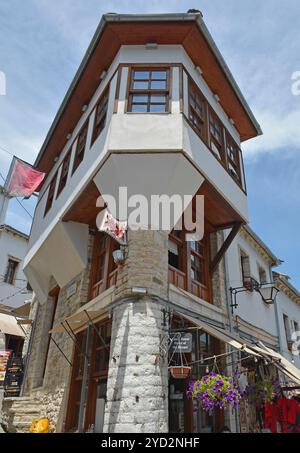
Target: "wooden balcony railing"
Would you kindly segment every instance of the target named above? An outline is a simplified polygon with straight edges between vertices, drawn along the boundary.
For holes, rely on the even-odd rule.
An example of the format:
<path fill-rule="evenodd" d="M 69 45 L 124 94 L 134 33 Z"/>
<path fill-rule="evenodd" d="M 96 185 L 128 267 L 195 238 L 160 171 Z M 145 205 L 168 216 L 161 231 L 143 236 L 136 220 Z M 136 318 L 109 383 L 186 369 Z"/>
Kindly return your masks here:
<path fill-rule="evenodd" d="M 209 291 L 208 287 L 194 280 L 190 280 L 190 285 L 188 285 L 187 278 L 185 273 L 169 265 L 169 283 L 171 283 L 175 286 L 182 289 L 187 291 L 200 298 L 210 303 Z"/>
<path fill-rule="evenodd" d="M 96 283 L 92 286 L 90 296 L 90 300 L 94 299 L 96 297 L 101 293 L 110 287 L 116 284 L 117 278 L 117 269 L 115 269 L 109 274 L 108 275 L 107 282 L 105 285 L 105 280 L 103 279 Z"/>

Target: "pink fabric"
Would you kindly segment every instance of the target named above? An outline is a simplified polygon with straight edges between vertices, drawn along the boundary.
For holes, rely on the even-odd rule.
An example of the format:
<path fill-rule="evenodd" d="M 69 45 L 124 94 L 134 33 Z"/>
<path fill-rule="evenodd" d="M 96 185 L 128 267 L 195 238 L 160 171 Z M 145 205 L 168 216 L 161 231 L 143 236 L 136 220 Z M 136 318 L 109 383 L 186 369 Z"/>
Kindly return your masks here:
<path fill-rule="evenodd" d="M 15 197 L 21 196 L 24 197 L 30 197 L 37 188 L 43 180 L 45 176 L 45 174 L 34 169 L 33 169 L 31 165 L 21 160 L 14 158 L 12 165 L 9 179 L 6 185 L 6 190 L 9 195 Z"/>

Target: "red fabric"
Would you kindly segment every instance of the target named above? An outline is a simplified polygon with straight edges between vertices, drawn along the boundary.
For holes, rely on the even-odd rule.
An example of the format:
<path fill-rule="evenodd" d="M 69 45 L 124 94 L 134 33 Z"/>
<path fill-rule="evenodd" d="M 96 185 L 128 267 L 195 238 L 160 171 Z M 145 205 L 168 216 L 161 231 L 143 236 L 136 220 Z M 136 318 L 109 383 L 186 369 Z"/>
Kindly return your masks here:
<path fill-rule="evenodd" d="M 290 432 L 290 425 L 296 425 L 297 423 L 297 415 L 299 414 L 300 410 L 300 406 L 298 402 L 294 400 L 290 400 L 284 397 L 283 397 L 278 400 L 279 417 L 281 425 L 282 431 L 284 433 Z"/>
<path fill-rule="evenodd" d="M 21 160 L 14 158 L 12 162 L 11 167 L 10 176 L 5 187 L 8 195 L 18 197 L 18 196 L 29 197 L 37 188 L 43 180 L 45 176 L 45 174 L 34 169 L 33 169 L 31 165 Z"/>
<path fill-rule="evenodd" d="M 264 418 L 264 425 L 265 429 L 270 429 L 272 433 L 277 433 L 277 427 L 278 417 L 279 415 L 277 406 L 273 403 L 268 403 L 265 405 Z"/>

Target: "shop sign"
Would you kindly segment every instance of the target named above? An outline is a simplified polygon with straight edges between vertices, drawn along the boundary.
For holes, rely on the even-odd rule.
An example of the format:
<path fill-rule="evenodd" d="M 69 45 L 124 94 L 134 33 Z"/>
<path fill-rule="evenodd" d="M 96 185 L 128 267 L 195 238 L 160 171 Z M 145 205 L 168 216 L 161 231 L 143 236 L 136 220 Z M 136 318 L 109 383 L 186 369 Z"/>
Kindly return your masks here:
<path fill-rule="evenodd" d="M 74 295 L 75 293 L 76 295 L 77 287 L 77 282 L 72 283 L 69 287 L 68 287 L 66 292 L 67 294 L 66 293 L 67 299 L 68 299 Z"/>
<path fill-rule="evenodd" d="M 4 381 L 6 370 L 8 359 L 11 352 L 11 350 L 0 350 L 0 381 Z"/>
<path fill-rule="evenodd" d="M 170 347 L 170 351 L 173 353 L 191 353 L 192 351 L 192 334 L 190 333 L 178 332 L 179 333 L 171 334 L 170 337 L 171 343 Z"/>

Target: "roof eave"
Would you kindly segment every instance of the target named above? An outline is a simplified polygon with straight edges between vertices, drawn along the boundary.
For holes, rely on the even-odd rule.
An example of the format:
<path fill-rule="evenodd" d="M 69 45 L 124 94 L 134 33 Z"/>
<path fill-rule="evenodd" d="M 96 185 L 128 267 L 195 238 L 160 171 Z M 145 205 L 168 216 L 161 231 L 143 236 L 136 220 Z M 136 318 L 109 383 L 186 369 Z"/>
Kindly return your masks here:
<path fill-rule="evenodd" d="M 201 13 L 171 13 L 169 14 L 151 14 L 147 15 L 141 14 L 104 14 L 102 17 L 89 46 L 64 98 L 52 123 L 42 146 L 35 161 L 34 166 L 38 166 L 51 137 L 72 94 L 85 68 L 88 63 L 89 59 L 102 35 L 107 24 L 113 22 L 125 22 L 134 21 L 138 22 L 145 21 L 183 21 L 194 21 L 207 40 L 216 58 L 225 74 L 235 93 L 252 123 L 258 135 L 262 135 L 262 131 L 251 110 L 234 79 L 232 74 L 224 60 L 204 22 Z"/>

